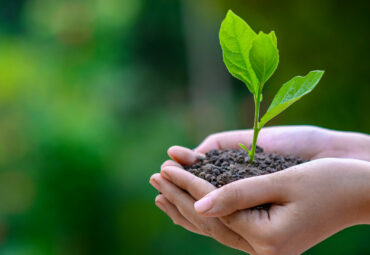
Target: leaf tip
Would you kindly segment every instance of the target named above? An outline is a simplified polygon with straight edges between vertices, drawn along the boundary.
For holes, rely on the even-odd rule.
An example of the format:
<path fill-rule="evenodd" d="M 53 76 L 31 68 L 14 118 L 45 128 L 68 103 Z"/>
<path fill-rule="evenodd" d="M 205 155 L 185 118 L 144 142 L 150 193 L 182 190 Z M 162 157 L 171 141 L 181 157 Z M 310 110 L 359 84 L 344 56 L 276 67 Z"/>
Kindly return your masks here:
<path fill-rule="evenodd" d="M 233 14 L 235 13 L 231 10 L 233 9 L 229 9 L 227 12 L 227 14 Z"/>
<path fill-rule="evenodd" d="M 240 143 L 239 142 L 239 146 L 249 154 L 250 152 L 246 146 L 244 144 Z"/>
<path fill-rule="evenodd" d="M 227 12 L 226 17 L 233 17 L 237 16 L 230 8 Z"/>
<path fill-rule="evenodd" d="M 315 70 L 311 71 L 311 73 L 315 73 L 319 75 L 318 80 L 320 80 L 324 74 L 325 72 L 325 70 Z"/>

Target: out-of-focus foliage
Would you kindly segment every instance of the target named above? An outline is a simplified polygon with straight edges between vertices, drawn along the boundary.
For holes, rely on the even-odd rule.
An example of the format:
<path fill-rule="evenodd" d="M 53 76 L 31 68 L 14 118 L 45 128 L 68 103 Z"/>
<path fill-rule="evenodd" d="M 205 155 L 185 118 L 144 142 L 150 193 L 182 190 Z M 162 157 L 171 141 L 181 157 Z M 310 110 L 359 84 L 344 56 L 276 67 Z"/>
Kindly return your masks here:
<path fill-rule="evenodd" d="M 189 233 L 177 227 L 154 206 L 155 193 L 148 183 L 149 177 L 166 158 L 166 149 L 173 144 L 195 146 L 206 134 L 226 129 L 251 127 L 253 116 L 251 97 L 242 86 L 233 86 L 222 63 L 221 50 L 217 39 L 220 22 L 229 8 L 233 9 L 258 30 L 275 30 L 279 38 L 281 64 L 271 81 L 264 102 L 269 102 L 281 84 L 292 76 L 318 67 L 327 71 L 321 85 L 310 96 L 274 120 L 273 124 L 313 124 L 336 129 L 370 132 L 368 66 L 370 38 L 367 32 L 369 25 L 369 5 L 362 1 L 340 2 L 334 0 L 288 1 L 218 1 L 82 0 L 3 0 L 0 9 L 0 254 L 10 255 L 57 254 L 240 254 L 209 239 Z M 370 249 L 367 242 L 370 231 L 368 227 L 354 227 L 338 234 L 307 252 L 307 254 L 367 254 Z"/>

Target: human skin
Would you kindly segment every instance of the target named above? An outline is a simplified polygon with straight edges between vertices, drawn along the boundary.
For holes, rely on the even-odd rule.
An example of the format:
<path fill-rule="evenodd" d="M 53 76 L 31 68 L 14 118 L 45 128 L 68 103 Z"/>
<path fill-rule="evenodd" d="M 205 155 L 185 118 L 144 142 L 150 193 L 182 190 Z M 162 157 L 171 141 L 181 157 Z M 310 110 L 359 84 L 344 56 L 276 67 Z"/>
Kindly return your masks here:
<path fill-rule="evenodd" d="M 258 144 L 268 152 L 294 154 L 312 161 L 276 173 L 237 181 L 217 189 L 212 185 L 182 169 L 182 165 L 195 163 L 197 153 L 203 153 L 211 149 L 237 148 L 239 143 L 250 144 L 253 134 L 251 130 L 227 132 L 212 135 L 193 151 L 179 146 L 171 147 L 168 152 L 172 160 L 166 161 L 161 168 L 161 173 L 152 175 L 150 182 L 162 194 L 156 197 L 156 204 L 177 224 L 193 232 L 209 236 L 226 245 L 253 254 L 299 254 L 344 228 L 359 224 L 370 224 L 370 141 L 369 136 L 355 133 L 340 132 L 307 126 L 303 127 L 280 127 L 266 128 L 261 131 Z M 250 208 L 269 202 L 271 206 L 268 211 Z"/>

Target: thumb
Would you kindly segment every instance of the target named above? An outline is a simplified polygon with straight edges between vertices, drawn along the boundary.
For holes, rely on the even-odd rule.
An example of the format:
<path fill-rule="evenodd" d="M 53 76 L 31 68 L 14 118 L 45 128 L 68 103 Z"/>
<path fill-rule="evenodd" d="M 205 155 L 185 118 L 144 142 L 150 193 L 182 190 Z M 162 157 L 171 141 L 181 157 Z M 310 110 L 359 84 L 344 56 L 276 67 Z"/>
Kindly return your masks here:
<path fill-rule="evenodd" d="M 200 214 L 211 217 L 219 217 L 228 215 L 236 211 L 250 208 L 267 203 L 277 203 L 286 202 L 286 196 L 284 196 L 285 190 L 284 185 L 278 181 L 274 174 L 267 175 L 249 178 L 233 182 L 211 192 L 194 204 L 195 210 Z"/>
<path fill-rule="evenodd" d="M 173 146 L 168 149 L 168 155 L 175 161 L 183 165 L 189 165 L 193 164 L 197 161 L 199 157 L 204 157 L 204 155 L 200 153 L 195 152 L 187 148 L 180 146 Z"/>

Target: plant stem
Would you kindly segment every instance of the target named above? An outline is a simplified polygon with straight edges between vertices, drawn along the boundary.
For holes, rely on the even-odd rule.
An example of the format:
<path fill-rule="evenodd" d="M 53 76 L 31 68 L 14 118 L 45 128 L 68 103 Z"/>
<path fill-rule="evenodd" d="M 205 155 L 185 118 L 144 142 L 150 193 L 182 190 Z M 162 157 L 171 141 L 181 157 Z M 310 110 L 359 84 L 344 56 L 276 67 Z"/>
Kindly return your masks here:
<path fill-rule="evenodd" d="M 260 102 L 260 94 L 261 96 L 260 90 L 259 90 L 256 97 L 254 97 L 255 107 L 254 125 L 253 129 L 254 128 L 253 140 L 251 149 L 249 157 L 250 157 L 250 161 L 253 165 L 255 153 L 257 143 L 257 139 L 260 129 L 259 124 L 259 120 Z"/>

